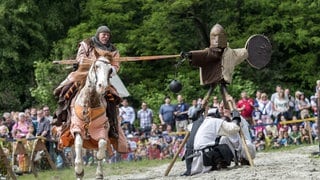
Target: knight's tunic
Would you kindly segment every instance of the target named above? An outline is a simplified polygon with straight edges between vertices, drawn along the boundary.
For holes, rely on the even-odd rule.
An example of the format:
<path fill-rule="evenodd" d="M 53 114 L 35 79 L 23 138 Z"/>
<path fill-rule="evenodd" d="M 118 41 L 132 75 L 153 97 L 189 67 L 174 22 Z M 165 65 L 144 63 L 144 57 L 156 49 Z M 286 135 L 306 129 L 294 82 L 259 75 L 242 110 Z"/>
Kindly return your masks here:
<path fill-rule="evenodd" d="M 207 48 L 203 50 L 190 51 L 192 54 L 191 61 L 191 65 L 195 66 L 200 68 L 200 85 L 217 84 L 223 80 L 228 83 L 231 83 L 232 79 L 232 76 L 235 66 L 239 64 L 243 61 L 248 57 L 248 53 L 245 48 L 237 49 L 232 49 L 228 47 L 224 49 L 218 48 Z"/>

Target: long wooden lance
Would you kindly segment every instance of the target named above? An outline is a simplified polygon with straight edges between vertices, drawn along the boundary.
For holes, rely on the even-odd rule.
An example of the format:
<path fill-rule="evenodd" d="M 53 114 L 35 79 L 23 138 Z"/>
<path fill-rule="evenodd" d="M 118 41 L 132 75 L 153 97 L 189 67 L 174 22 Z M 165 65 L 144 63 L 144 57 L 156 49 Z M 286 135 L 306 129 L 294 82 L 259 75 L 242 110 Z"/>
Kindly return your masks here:
<path fill-rule="evenodd" d="M 129 57 L 124 57 L 114 58 L 113 61 L 122 62 L 142 61 L 158 60 L 167 59 L 171 59 L 176 58 L 181 56 L 178 54 L 176 55 L 163 55 L 147 56 Z M 77 60 L 72 60 L 72 59 L 70 60 L 61 60 L 53 61 L 54 64 L 62 64 L 69 65 L 78 63 Z M 88 58 L 84 58 L 84 63 L 89 63 L 93 61 L 93 60 Z"/>

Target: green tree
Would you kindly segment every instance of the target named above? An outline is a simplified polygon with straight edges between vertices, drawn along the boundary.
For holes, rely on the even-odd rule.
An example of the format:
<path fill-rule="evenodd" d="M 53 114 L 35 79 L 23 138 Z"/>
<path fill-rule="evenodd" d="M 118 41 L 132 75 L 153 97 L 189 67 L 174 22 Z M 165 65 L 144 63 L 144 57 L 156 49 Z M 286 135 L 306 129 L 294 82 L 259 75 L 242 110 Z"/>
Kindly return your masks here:
<path fill-rule="evenodd" d="M 254 0 L 179 0 L 169 1 L 139 0 L 135 1 L 121 0 L 58 1 L 41 1 L 23 0 L 21 1 L 8 1 L 0 3 L 0 31 L 3 37 L 0 43 L 1 51 L 0 71 L 1 75 L 0 96 L 0 109 L 14 109 L 37 103 L 54 102 L 51 91 L 66 75 L 70 71 L 60 67 L 50 66 L 49 61 L 63 59 L 72 59 L 76 56 L 77 45 L 81 40 L 93 36 L 98 26 L 106 25 L 112 30 L 112 40 L 119 50 L 122 56 L 131 56 L 173 54 L 177 54 L 183 51 L 202 49 L 209 46 L 209 30 L 216 23 L 222 24 L 228 34 L 229 47 L 234 48 L 240 48 L 244 46 L 248 38 L 254 34 L 264 34 L 270 39 L 273 47 L 271 63 L 265 68 L 260 70 L 253 69 L 248 63 L 243 63 L 236 68 L 233 82 L 229 87 L 229 92 L 237 98 L 242 90 L 247 90 L 251 96 L 257 88 L 271 94 L 274 90 L 275 85 L 280 84 L 293 90 L 302 90 L 308 95 L 313 94 L 315 81 L 319 76 L 319 46 L 320 42 L 319 33 L 319 2 L 306 0 L 286 0 L 282 1 Z M 172 79 L 178 79 L 184 84 L 181 92 L 188 102 L 197 97 L 203 97 L 208 88 L 199 85 L 199 71 L 185 62 L 176 70 L 177 59 L 139 62 L 130 62 L 122 63 L 119 74 L 131 94 L 130 100 L 135 107 L 139 107 L 142 100 L 146 101 L 155 111 L 163 101 L 164 96 L 169 95 L 174 99 L 176 95 L 169 91 L 168 85 Z M 42 78 L 42 73 L 48 73 L 51 79 Z M 32 98 L 28 90 L 32 87 Z M 214 94 L 220 94 L 217 88 Z"/>
<path fill-rule="evenodd" d="M 1 75 L 0 80 L 0 111 L 21 110 L 28 107 L 36 105 L 38 103 L 31 95 L 30 88 L 35 87 L 34 66 L 34 61 L 38 60 L 43 61 L 48 60 L 50 53 L 55 41 L 64 37 L 69 27 L 74 24 L 78 24 L 79 16 L 79 7 L 82 1 L 78 0 L 66 2 L 45 0 L 41 1 L 29 0 L 15 0 L 11 1 L 0 1 L 0 32 L 2 36 L 0 43 L 0 56 L 1 60 L 0 65 L 0 71 Z"/>
<path fill-rule="evenodd" d="M 1 75 L 0 79 L 1 83 L 0 88 L 0 99 L 2 103 L 0 103 L 0 109 L 5 110 L 14 110 L 12 109 L 22 110 L 28 103 L 30 106 L 32 100 L 28 91 L 28 89 L 34 85 L 33 76 L 33 59 L 44 54 L 46 44 L 46 40 L 42 34 L 43 30 L 40 24 L 35 20 L 39 11 L 39 9 L 33 1 L 27 0 L 22 1 L 1 1 L 0 4 L 1 9 L 0 12 L 0 29 L 2 36 L 0 43 L 1 50 L 0 57 L 1 57 L 0 70 Z"/>

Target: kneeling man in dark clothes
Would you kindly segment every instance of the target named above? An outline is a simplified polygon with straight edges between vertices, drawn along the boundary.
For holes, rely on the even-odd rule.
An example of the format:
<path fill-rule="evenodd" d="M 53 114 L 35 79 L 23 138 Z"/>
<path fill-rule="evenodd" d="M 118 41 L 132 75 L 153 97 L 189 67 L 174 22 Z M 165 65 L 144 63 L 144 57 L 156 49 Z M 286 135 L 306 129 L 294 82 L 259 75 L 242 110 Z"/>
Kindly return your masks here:
<path fill-rule="evenodd" d="M 232 123 L 220 118 L 217 108 L 213 108 L 209 109 L 207 117 L 198 120 L 194 122 L 191 131 L 190 138 L 187 143 L 186 152 L 186 165 L 187 171 L 181 175 L 191 175 L 208 172 L 212 170 L 218 170 L 222 168 L 225 168 L 230 165 L 233 160 L 238 160 L 242 158 L 245 158 L 242 151 L 242 145 L 239 136 L 241 118 L 239 113 L 233 113 Z M 188 150 L 188 143 L 193 145 L 192 149 L 191 151 L 190 146 Z M 252 155 L 256 154 L 254 151 Z M 247 141 L 248 144 L 251 141 Z M 250 145 L 249 149 L 251 149 Z"/>

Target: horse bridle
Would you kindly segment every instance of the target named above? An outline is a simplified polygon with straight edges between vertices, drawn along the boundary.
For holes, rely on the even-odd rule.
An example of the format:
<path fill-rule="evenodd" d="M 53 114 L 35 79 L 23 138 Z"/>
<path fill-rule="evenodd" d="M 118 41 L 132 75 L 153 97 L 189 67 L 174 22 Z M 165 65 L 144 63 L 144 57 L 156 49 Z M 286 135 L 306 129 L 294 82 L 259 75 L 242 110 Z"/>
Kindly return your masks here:
<path fill-rule="evenodd" d="M 110 65 L 110 61 L 108 60 L 107 60 L 98 59 L 94 61 L 92 65 L 93 65 L 94 74 L 95 76 L 95 80 L 94 84 L 96 85 L 98 77 L 96 71 L 96 66 L 95 65 L 97 61 L 103 62 L 104 63 L 108 65 L 109 63 Z M 91 80 L 90 83 L 92 83 Z M 109 77 L 108 80 L 109 82 Z M 109 73 L 110 75 L 110 72 Z"/>

